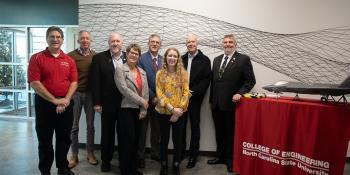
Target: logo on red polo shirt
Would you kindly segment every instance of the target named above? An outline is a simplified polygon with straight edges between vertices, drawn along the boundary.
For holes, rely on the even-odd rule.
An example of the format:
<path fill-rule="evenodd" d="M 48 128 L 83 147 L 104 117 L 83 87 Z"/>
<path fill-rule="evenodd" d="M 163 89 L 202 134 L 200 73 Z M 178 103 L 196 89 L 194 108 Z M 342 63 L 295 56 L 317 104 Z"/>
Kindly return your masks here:
<path fill-rule="evenodd" d="M 61 64 L 61 66 L 69 67 L 69 63 L 65 61 L 62 61 Z"/>

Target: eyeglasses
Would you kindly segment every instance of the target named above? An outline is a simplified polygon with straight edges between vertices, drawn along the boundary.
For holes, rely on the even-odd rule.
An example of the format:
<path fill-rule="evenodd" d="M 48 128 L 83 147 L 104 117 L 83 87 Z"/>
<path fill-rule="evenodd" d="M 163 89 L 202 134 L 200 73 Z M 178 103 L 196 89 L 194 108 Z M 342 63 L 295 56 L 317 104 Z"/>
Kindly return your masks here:
<path fill-rule="evenodd" d="M 128 53 L 135 56 L 139 56 L 139 53 L 131 51 Z"/>

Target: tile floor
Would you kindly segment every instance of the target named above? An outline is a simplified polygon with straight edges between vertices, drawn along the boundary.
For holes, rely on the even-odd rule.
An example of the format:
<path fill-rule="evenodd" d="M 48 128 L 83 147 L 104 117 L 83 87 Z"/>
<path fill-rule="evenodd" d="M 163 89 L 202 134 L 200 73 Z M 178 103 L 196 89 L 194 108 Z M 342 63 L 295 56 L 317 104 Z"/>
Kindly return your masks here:
<path fill-rule="evenodd" d="M 0 142 L 0 156 L 1 160 L 0 165 L 0 175 L 35 175 L 40 174 L 37 168 L 38 159 L 37 152 L 37 142 L 34 122 L 33 120 L 0 118 L 0 131 L 1 135 Z M 182 175 L 224 175 L 228 174 L 226 171 L 226 166 L 222 165 L 207 165 L 206 162 L 210 157 L 201 156 L 196 167 L 192 169 L 186 169 L 187 159 L 181 165 L 181 169 Z M 100 172 L 100 165 L 94 166 L 87 163 L 86 156 L 86 151 L 82 148 L 78 156 L 80 161 L 77 167 L 73 169 L 76 175 L 105 175 L 120 174 L 117 164 L 117 160 L 116 155 L 112 162 L 112 168 L 111 172 L 105 173 Z M 145 175 L 155 175 L 159 174 L 160 166 L 158 162 L 146 158 L 146 167 L 143 171 Z M 348 162 L 344 171 L 344 175 L 350 175 L 350 165 Z M 55 175 L 57 171 L 54 164 L 51 173 Z M 96 150 L 96 155 L 99 159 L 100 152 Z"/>

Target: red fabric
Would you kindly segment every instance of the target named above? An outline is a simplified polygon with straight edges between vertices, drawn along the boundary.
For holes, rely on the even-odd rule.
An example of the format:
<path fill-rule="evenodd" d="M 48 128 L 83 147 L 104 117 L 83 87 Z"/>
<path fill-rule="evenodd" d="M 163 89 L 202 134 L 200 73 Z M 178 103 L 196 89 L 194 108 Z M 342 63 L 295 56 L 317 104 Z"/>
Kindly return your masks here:
<path fill-rule="evenodd" d="M 323 103 L 311 100 L 294 101 L 290 99 L 274 99 L 270 98 L 256 99 L 250 99 L 244 98 L 236 108 L 236 120 L 234 148 L 234 171 L 243 175 L 265 174 L 272 175 L 307 175 L 316 174 L 343 175 L 348 143 L 350 139 L 350 105 Z M 309 163 L 313 160 L 324 161 L 319 166 Z M 282 159 L 285 164 L 287 160 L 295 163 L 295 165 L 282 165 Z M 281 151 L 287 152 L 292 155 L 282 157 Z M 273 154 L 276 150 L 280 151 L 279 154 Z M 271 158 L 279 161 L 277 164 Z M 299 157 L 295 157 L 295 153 L 299 154 Z M 263 160 L 267 158 L 270 160 Z"/>
<path fill-rule="evenodd" d="M 67 55 L 61 51 L 57 58 L 53 57 L 47 48 L 45 50 L 40 52 L 33 55 L 30 60 L 28 68 L 28 82 L 36 81 L 40 81 L 51 94 L 57 97 L 65 96 L 70 86 L 71 82 L 78 82 L 78 76 L 75 61 Z"/>
<path fill-rule="evenodd" d="M 137 73 L 135 78 L 138 89 L 138 92 L 141 97 L 142 95 L 142 81 L 141 74 L 139 70 L 140 69 L 137 69 Z"/>

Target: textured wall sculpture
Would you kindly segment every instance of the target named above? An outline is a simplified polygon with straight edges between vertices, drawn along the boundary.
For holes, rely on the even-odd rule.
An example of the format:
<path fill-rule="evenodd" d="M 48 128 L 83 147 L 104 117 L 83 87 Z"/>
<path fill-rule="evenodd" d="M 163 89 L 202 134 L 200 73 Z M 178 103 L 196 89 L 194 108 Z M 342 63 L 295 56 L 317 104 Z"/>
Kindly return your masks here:
<path fill-rule="evenodd" d="M 267 67 L 287 75 L 295 79 L 308 83 L 316 82 L 321 83 L 339 83 L 350 74 L 350 26 L 340 27 L 299 34 L 276 34 L 259 31 L 198 15 L 175 10 L 171 9 L 141 5 L 119 4 L 87 4 L 79 6 L 79 25 L 81 29 L 85 29 L 91 31 L 94 38 L 93 48 L 99 51 L 107 49 L 107 39 L 108 35 L 111 31 L 115 31 L 121 34 L 124 38 L 126 44 L 133 42 L 137 42 L 142 45 L 143 50 L 147 50 L 147 40 L 149 35 L 156 32 L 162 36 L 164 47 L 175 46 L 184 49 L 185 36 L 190 33 L 196 34 L 200 37 L 200 41 L 201 48 L 206 48 L 205 53 L 212 55 L 217 55 L 222 53 L 221 44 L 223 35 L 232 33 L 236 36 L 238 43 L 238 50 L 249 55 L 252 60 Z"/>

